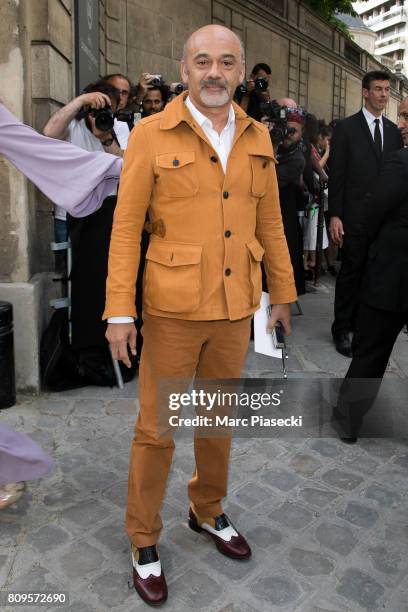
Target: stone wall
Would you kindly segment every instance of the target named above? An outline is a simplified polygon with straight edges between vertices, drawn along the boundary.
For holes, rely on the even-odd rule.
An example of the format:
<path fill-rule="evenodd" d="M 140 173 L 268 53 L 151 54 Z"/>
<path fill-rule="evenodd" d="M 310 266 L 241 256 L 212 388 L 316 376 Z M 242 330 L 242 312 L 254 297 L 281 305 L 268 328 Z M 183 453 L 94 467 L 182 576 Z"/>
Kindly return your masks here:
<path fill-rule="evenodd" d="M 183 43 L 191 32 L 208 23 L 219 23 L 231 28 L 242 38 L 246 50 L 248 71 L 256 62 L 265 61 L 273 67 L 273 95 L 277 97 L 289 95 L 311 111 L 329 121 L 355 112 L 361 105 L 361 76 L 366 71 L 382 65 L 306 8 L 300 0 L 99 0 L 100 74 L 123 72 L 136 82 L 143 70 L 163 74 L 168 82 L 179 79 L 179 64 Z M 19 118 L 41 130 L 51 114 L 75 95 L 74 10 L 74 0 L 0 0 L 0 62 L 1 98 Z M 38 361 L 39 338 L 50 311 L 47 307 L 48 297 L 58 286 L 49 281 L 54 262 L 48 247 L 53 235 L 52 205 L 9 164 L 0 158 L 0 197 L 2 221 L 0 225 L 0 298 L 12 301 L 15 308 L 17 382 L 19 387 L 37 390 L 39 386 Z M 391 118 L 396 119 L 399 91 L 394 87 L 388 113 Z"/>

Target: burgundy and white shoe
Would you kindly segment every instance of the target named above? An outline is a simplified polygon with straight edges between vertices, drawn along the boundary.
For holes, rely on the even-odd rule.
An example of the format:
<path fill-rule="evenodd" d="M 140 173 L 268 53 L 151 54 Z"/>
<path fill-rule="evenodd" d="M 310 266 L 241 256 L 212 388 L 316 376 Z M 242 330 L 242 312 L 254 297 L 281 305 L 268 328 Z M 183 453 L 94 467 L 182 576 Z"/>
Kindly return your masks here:
<path fill-rule="evenodd" d="M 146 547 L 138 548 L 132 544 L 133 581 L 135 589 L 144 602 L 150 605 L 160 605 L 166 601 L 168 594 L 166 581 L 156 549 L 154 545 Z"/>
<path fill-rule="evenodd" d="M 214 542 L 219 552 L 231 558 L 239 560 L 245 560 L 250 558 L 251 554 L 251 549 L 244 537 L 237 532 L 227 515 L 223 514 L 213 517 L 203 517 L 196 515 L 190 507 L 189 512 L 189 527 L 193 530 L 199 533 L 204 532 L 210 536 Z"/>

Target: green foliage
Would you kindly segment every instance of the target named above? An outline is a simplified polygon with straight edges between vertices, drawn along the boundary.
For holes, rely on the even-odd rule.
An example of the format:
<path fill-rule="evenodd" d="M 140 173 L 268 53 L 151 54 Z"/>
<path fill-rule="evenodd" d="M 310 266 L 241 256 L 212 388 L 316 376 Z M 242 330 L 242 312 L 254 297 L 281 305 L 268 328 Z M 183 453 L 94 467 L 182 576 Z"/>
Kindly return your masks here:
<path fill-rule="evenodd" d="M 335 12 L 340 12 L 353 15 L 354 17 L 356 14 L 352 5 L 352 0 L 305 0 L 306 4 L 307 4 L 324 18 L 329 21 L 337 25 L 335 17 Z"/>

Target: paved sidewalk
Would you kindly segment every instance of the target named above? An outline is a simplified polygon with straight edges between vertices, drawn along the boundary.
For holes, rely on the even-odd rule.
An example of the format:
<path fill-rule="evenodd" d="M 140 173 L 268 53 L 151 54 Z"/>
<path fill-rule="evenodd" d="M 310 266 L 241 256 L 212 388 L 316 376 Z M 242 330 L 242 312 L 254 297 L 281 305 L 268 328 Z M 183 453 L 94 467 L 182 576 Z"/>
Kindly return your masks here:
<path fill-rule="evenodd" d="M 186 524 L 188 505 L 186 485 L 193 469 L 192 443 L 179 440 L 163 512 L 165 525 L 159 549 L 169 585 L 169 601 L 163 609 L 176 612 L 199 610 L 211 612 L 353 612 L 363 610 L 408 612 L 408 448 L 401 442 L 367 438 L 350 447 L 332 438 L 269 440 L 236 439 L 231 459 L 230 494 L 224 509 L 252 544 L 254 555 L 250 561 L 238 563 L 221 556 L 206 538 L 189 530 Z M 95 388 L 31 398 L 20 396 L 18 405 L 0 413 L 1 419 L 30 435 L 55 457 L 56 469 L 53 475 L 37 483 L 29 483 L 27 494 L 15 506 L 0 513 L 0 586 L 10 591 L 39 592 L 69 592 L 70 605 L 60 609 L 85 612 L 148 610 L 127 582 L 131 580 L 129 548 L 123 525 L 128 456 L 137 407 L 135 382 L 123 390 Z M 333 282 L 325 276 L 317 292 L 301 298 L 304 317 L 295 317 L 289 371 L 303 377 L 342 376 L 350 362 L 335 352 L 330 340 Z M 408 376 L 408 337 L 401 333 L 386 376 L 400 380 Z M 246 377 L 270 377 L 279 372 L 280 363 L 249 353 L 245 370 Z M 38 606 L 2 609 L 41 610 Z"/>

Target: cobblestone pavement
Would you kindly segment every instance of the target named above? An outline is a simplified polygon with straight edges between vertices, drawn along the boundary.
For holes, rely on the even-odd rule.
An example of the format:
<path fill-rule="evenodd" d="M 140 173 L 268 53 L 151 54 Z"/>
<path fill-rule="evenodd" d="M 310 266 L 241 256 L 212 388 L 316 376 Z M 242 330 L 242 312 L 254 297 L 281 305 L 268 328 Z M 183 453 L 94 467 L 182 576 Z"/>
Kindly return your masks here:
<path fill-rule="evenodd" d="M 225 509 L 253 545 L 252 560 L 239 563 L 221 556 L 207 539 L 189 530 L 186 524 L 187 505 L 186 484 L 193 468 L 192 443 L 183 439 L 178 444 L 163 512 L 165 525 L 159 550 L 169 585 L 170 598 L 164 609 L 180 612 L 195 610 L 222 612 L 286 611 L 291 612 L 345 612 L 365 610 L 408 611 L 408 517 L 407 513 L 408 451 L 403 442 L 367 438 L 350 447 L 332 438 L 299 439 L 238 439 L 234 442 L 231 465 L 230 492 Z M 31 398 L 20 396 L 18 405 L 1 413 L 0 418 L 30 435 L 55 457 L 56 470 L 50 477 L 28 485 L 27 494 L 14 506 L 0 513 L 0 585 L 10 591 L 69 592 L 70 605 L 63 609 L 79 612 L 123 611 L 148 609 L 128 585 L 130 574 L 129 548 L 123 525 L 128 456 L 137 406 L 135 383 L 130 383 L 124 391 L 95 388 Z M 343 375 L 349 362 L 334 351 L 329 337 L 333 293 L 331 280 L 324 279 L 316 293 L 302 297 L 304 317 L 295 317 L 289 370 L 302 376 Z M 408 375 L 408 338 L 401 334 L 388 371 L 388 377 L 403 378 Z M 269 377 L 279 370 L 279 363 L 250 353 L 245 369 L 247 376 Z"/>

